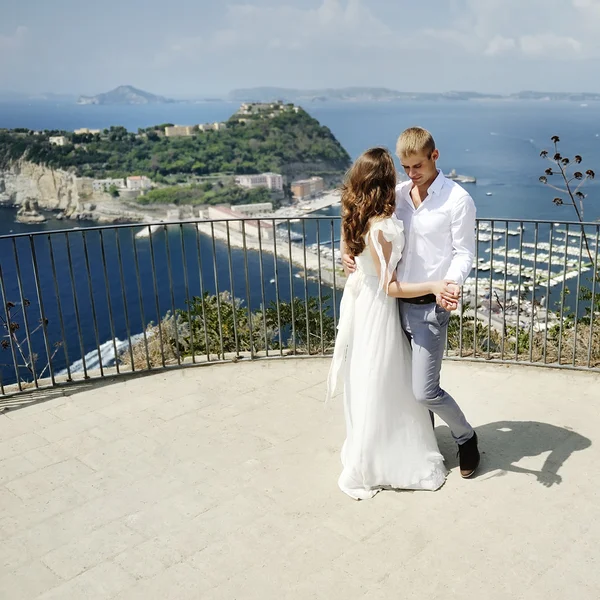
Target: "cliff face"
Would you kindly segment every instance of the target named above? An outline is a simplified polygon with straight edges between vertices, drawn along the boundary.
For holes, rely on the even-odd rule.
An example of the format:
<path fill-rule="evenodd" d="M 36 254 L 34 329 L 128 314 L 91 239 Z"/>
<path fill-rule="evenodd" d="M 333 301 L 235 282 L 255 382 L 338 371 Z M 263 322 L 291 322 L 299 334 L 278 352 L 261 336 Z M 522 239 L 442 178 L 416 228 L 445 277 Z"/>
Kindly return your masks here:
<path fill-rule="evenodd" d="M 65 171 L 53 169 L 22 160 L 12 163 L 0 172 L 0 205 L 19 206 L 30 223 L 35 216 L 27 217 L 28 207 L 33 206 L 37 209 L 56 211 L 73 220 L 82 219 L 104 223 L 147 221 L 164 219 L 168 211 L 173 208 L 169 206 L 151 207 L 141 207 L 136 205 L 133 192 L 121 192 L 121 197 L 113 198 L 107 192 L 93 190 L 92 179 L 79 177 Z M 181 218 L 194 217 L 193 207 L 182 207 Z"/>
<path fill-rule="evenodd" d="M 62 211 L 69 216 L 82 210 L 81 201 L 92 201 L 92 193 L 91 184 L 86 185 L 74 175 L 64 171 L 54 170 L 47 167 L 19 160 L 0 172 L 0 201 L 7 204 L 13 204 L 21 206 L 28 200 L 35 200 L 41 209 L 57 210 Z M 89 191 L 84 188 L 89 187 Z"/>

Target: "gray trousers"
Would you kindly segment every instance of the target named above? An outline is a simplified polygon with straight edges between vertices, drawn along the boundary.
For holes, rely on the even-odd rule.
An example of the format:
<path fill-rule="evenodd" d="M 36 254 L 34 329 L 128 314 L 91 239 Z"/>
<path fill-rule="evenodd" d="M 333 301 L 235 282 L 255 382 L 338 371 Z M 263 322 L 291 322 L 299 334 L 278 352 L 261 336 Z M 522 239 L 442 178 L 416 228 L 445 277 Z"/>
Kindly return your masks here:
<path fill-rule="evenodd" d="M 412 381 L 413 391 L 417 401 L 441 418 L 449 427 L 453 437 L 458 444 L 464 443 L 473 436 L 474 431 L 454 399 L 440 387 L 440 372 L 445 346 L 450 313 L 434 303 L 421 305 L 407 303 L 400 300 L 399 304 L 402 327 L 412 346 Z"/>

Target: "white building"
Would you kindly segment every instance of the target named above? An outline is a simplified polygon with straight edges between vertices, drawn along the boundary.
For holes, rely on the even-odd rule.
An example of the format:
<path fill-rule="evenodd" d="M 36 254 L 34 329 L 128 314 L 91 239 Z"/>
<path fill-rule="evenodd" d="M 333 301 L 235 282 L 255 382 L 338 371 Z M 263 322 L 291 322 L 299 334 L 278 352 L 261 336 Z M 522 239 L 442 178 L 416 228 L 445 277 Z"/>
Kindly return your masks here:
<path fill-rule="evenodd" d="M 241 215 L 234 212 L 231 208 L 227 206 L 220 205 L 218 206 L 208 206 L 208 218 L 212 220 L 219 220 L 228 219 L 226 220 L 240 219 Z"/>
<path fill-rule="evenodd" d="M 186 137 L 193 136 L 195 132 L 195 126 L 190 126 L 177 125 L 165 127 L 165 137 Z"/>
<path fill-rule="evenodd" d="M 51 144 L 59 146 L 64 146 L 66 145 L 68 140 L 65 136 L 53 136 L 49 138 L 50 145 Z"/>
<path fill-rule="evenodd" d="M 273 212 L 273 206 L 271 202 L 267 202 L 263 203 L 248 204 L 238 205 L 233 205 L 231 208 L 232 212 L 239 213 L 240 216 L 252 216 L 265 214 L 269 214 Z"/>
<path fill-rule="evenodd" d="M 94 180 L 92 182 L 92 189 L 95 191 L 107 191 L 113 186 L 119 189 L 125 189 L 126 187 L 124 179 L 116 179 L 106 178 L 108 179 Z"/>
<path fill-rule="evenodd" d="M 303 200 L 317 196 L 324 191 L 324 180 L 320 177 L 312 177 L 310 179 L 298 180 L 291 183 L 291 190 L 294 198 L 298 200 Z"/>
<path fill-rule="evenodd" d="M 245 175 L 237 176 L 235 180 L 238 185 L 245 188 L 254 189 L 260 187 L 265 187 L 270 190 L 279 191 L 283 191 L 283 177 L 279 174 L 269 172 L 257 175 Z"/>
<path fill-rule="evenodd" d="M 152 188 L 152 181 L 148 177 L 144 176 L 129 176 L 126 180 L 126 185 L 127 189 L 136 191 L 147 190 Z"/>
<path fill-rule="evenodd" d="M 218 206 L 210 206 L 208 209 L 208 218 L 212 220 L 221 221 L 233 221 L 229 226 L 230 231 L 245 232 L 246 236 L 258 238 L 260 226 L 260 235 L 262 239 L 273 239 L 273 227 L 271 223 L 266 221 L 250 220 L 242 220 L 244 215 L 232 209 L 238 207 Z M 227 224 L 222 222 L 214 224 L 223 229 L 227 228 Z"/>
<path fill-rule="evenodd" d="M 207 123 L 198 125 L 198 130 L 203 132 L 210 131 L 218 131 L 223 130 L 227 128 L 227 124 L 223 122 L 215 122 L 213 123 Z"/>
<path fill-rule="evenodd" d="M 279 111 L 284 109 L 284 105 L 282 101 L 276 101 L 278 102 L 264 103 L 259 102 L 247 103 L 243 103 L 238 111 L 238 114 L 245 114 L 249 115 L 252 114 L 269 113 L 273 111 Z"/>
<path fill-rule="evenodd" d="M 244 229 L 247 236 L 258 238 L 259 236 L 259 229 L 261 239 L 266 239 L 270 240 L 273 239 L 273 227 L 271 222 L 260 220 L 245 220 L 244 223 Z"/>
<path fill-rule="evenodd" d="M 97 129 L 82 128 L 74 130 L 74 133 L 78 135 L 87 134 L 92 134 L 96 135 L 101 133 L 101 130 Z"/>

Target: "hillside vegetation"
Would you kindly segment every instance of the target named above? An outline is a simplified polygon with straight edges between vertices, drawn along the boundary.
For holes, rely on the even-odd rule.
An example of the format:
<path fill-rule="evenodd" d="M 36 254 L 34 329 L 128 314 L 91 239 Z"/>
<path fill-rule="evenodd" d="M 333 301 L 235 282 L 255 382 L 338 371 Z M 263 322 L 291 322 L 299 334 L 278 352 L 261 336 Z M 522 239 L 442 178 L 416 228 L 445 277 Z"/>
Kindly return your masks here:
<path fill-rule="evenodd" d="M 219 131 L 200 131 L 190 137 L 167 137 L 161 135 L 164 125 L 153 127 L 133 133 L 120 126 L 113 126 L 98 134 L 85 134 L 77 135 L 72 132 L 58 131 L 33 132 L 25 129 L 0 130 L 0 167 L 22 159 L 53 168 L 71 171 L 80 176 L 93 178 L 122 177 L 130 175 L 146 175 L 158 183 L 172 183 L 174 179 L 191 183 L 200 177 L 216 173 L 233 175 L 259 173 L 269 171 L 279 172 L 291 178 L 299 176 L 321 175 L 330 180 L 338 180 L 350 163 L 350 157 L 329 130 L 303 110 L 283 110 L 271 118 L 252 118 L 242 123 L 235 114 L 227 123 L 227 128 Z M 59 147 L 50 143 L 50 136 L 66 136 L 67 144 Z"/>

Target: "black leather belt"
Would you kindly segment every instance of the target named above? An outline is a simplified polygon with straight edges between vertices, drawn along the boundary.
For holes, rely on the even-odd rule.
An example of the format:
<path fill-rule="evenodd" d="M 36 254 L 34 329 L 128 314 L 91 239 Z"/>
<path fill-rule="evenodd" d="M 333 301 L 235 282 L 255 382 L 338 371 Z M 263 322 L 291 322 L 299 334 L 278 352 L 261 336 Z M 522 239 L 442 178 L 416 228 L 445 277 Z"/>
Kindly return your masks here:
<path fill-rule="evenodd" d="M 417 305 L 425 304 L 436 303 L 436 296 L 433 294 L 429 294 L 427 295 L 410 298 L 401 298 L 402 302 L 413 304 L 419 304 Z"/>

